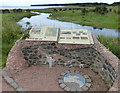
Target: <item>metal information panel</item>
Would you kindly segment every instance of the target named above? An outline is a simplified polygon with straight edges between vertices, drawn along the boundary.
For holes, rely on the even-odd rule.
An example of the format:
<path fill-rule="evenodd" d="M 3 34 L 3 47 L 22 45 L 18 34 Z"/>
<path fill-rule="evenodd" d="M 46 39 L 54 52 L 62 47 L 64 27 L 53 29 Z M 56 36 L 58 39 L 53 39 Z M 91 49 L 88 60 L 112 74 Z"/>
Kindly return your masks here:
<path fill-rule="evenodd" d="M 36 40 L 43 41 L 59 41 L 57 40 L 58 36 L 58 31 L 59 33 L 58 28 L 54 27 L 46 26 L 48 27 L 32 27 L 32 28 L 29 33 L 30 35 L 30 37 L 25 40 L 35 40 L 38 41 Z"/>
<path fill-rule="evenodd" d="M 85 29 L 60 29 L 59 31 L 59 28 L 50 26 L 43 26 L 39 27 L 32 27 L 32 28 L 29 33 L 30 35 L 30 37 L 25 40 L 29 40 L 44 41 L 57 41 L 59 43 L 74 44 L 94 44 L 92 36 L 90 31 L 89 31 Z"/>
<path fill-rule="evenodd" d="M 76 44 L 93 44 L 93 40 L 92 37 L 91 32 L 87 31 L 89 30 L 83 29 L 61 29 L 60 32 L 59 40 L 58 43 L 63 43 Z"/>

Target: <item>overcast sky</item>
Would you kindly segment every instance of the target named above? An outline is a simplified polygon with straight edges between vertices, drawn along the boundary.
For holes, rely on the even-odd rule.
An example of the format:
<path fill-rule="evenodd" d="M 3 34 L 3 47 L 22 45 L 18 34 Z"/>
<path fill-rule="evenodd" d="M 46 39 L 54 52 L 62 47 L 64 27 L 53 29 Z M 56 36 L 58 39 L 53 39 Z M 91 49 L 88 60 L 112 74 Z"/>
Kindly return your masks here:
<path fill-rule="evenodd" d="M 32 4 L 49 4 L 53 3 L 51 4 L 58 3 L 77 3 L 90 2 L 100 2 L 109 3 L 110 4 L 114 2 L 118 2 L 119 0 L 0 0 L 1 1 L 2 1 L 2 6 L 28 6 Z"/>

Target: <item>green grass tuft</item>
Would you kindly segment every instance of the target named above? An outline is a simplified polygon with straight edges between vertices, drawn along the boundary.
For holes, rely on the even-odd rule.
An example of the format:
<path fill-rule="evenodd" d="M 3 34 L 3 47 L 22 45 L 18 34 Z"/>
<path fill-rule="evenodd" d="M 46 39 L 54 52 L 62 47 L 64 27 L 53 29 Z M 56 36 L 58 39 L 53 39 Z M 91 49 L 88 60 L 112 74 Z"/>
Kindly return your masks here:
<path fill-rule="evenodd" d="M 9 52 L 16 41 L 16 40 L 21 39 L 19 38 L 23 35 L 24 31 L 21 30 L 21 26 L 15 23 L 18 21 L 22 18 L 25 17 L 29 17 L 33 15 L 34 15 L 36 14 L 29 13 L 25 12 L 27 13 L 23 12 L 25 13 L 13 13 L 5 14 L 1 14 L 2 16 L 2 20 L 1 19 L 0 21 L 2 21 L 2 68 L 3 67 L 7 66 L 6 65 L 6 60 Z"/>
<path fill-rule="evenodd" d="M 120 58 L 120 46 L 119 43 L 120 45 L 119 39 L 120 41 L 120 38 L 108 37 L 106 37 L 101 35 L 96 38 L 108 49 L 113 53 L 119 58 Z"/>

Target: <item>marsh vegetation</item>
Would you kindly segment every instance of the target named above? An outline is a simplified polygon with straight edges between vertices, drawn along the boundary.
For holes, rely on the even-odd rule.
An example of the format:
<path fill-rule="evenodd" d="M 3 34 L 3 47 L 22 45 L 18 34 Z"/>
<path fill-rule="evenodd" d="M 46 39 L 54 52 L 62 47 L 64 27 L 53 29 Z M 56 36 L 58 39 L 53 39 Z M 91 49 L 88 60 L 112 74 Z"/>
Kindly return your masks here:
<path fill-rule="evenodd" d="M 18 21 L 22 18 L 25 17 L 29 17 L 33 15 L 36 15 L 28 12 L 16 13 L 11 13 L 13 12 L 5 14 L 1 14 L 0 15 L 2 15 L 2 19 L 0 21 L 2 21 L 2 66 L 4 67 L 6 64 L 6 60 L 9 52 L 12 47 L 16 41 L 16 40 L 20 39 L 20 38 L 23 34 L 24 33 L 21 29 L 21 26 L 15 23 Z"/>

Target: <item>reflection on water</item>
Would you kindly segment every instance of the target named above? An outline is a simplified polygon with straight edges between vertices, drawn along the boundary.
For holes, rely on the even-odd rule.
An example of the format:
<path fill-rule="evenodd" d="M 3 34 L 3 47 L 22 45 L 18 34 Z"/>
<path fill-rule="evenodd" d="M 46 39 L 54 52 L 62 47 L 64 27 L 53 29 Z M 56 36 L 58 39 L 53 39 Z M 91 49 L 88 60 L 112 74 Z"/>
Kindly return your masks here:
<path fill-rule="evenodd" d="M 99 29 L 94 27 L 88 26 L 84 26 L 77 24 L 76 24 L 69 22 L 64 22 L 56 20 L 48 19 L 48 18 L 50 14 L 51 13 L 40 13 L 40 15 L 36 15 L 31 17 L 32 18 L 28 18 L 26 17 L 19 21 L 19 22 L 17 23 L 21 25 L 23 29 L 26 29 L 30 26 L 26 25 L 26 22 L 30 22 L 30 25 L 33 26 L 54 26 L 58 27 L 62 29 L 87 29 L 94 33 L 96 36 L 101 35 L 107 36 L 108 37 L 112 36 L 113 37 L 118 37 L 118 31 L 113 29 L 99 28 Z"/>

